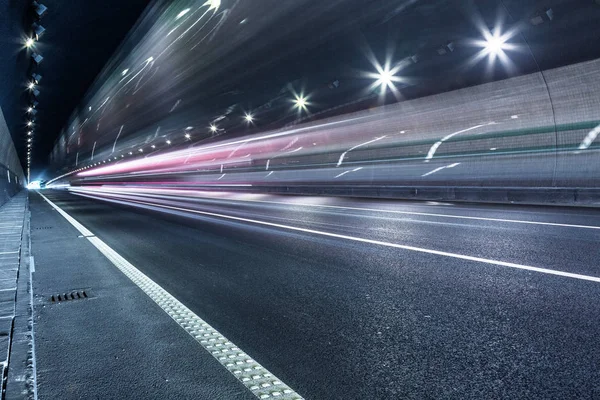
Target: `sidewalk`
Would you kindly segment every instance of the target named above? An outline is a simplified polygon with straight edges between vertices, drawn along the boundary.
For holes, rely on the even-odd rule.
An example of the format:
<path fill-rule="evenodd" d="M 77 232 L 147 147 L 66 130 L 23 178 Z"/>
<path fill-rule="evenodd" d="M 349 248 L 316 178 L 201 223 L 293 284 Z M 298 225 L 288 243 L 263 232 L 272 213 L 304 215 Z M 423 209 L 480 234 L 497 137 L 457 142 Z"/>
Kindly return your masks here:
<path fill-rule="evenodd" d="M 37 391 L 39 399 L 222 399 L 255 399 L 251 392 L 204 349 L 138 287 L 120 271 L 76 229 L 37 194 L 31 193 L 30 198 L 31 220 L 31 247 L 35 262 L 35 272 L 33 280 L 35 331 L 35 351 L 37 371 Z"/>
<path fill-rule="evenodd" d="M 21 273 L 20 264 L 25 256 L 23 249 L 23 241 L 28 239 L 27 231 L 28 223 L 26 216 L 28 195 L 27 191 L 22 191 L 0 207 L 0 350 L 2 366 L 2 397 L 7 399 L 6 393 L 8 373 L 13 361 L 11 348 L 15 335 L 22 332 L 21 325 L 16 323 L 16 315 L 24 314 L 24 318 L 28 320 L 27 305 L 27 289 L 29 282 L 29 273 Z M 20 360 L 25 362 L 27 355 L 27 349 L 14 358 L 16 366 L 15 370 L 20 369 Z M 25 309 L 23 314 L 17 305 L 17 299 L 23 300 Z M 25 386 L 26 382 L 22 382 L 19 389 L 22 394 L 26 394 Z M 21 373 L 22 379 L 27 379 Z M 18 288 L 25 288 L 24 292 Z M 25 322 L 25 328 L 29 325 Z M 23 295 L 24 299 L 18 297 Z M 14 329 L 18 325 L 18 329 Z"/>

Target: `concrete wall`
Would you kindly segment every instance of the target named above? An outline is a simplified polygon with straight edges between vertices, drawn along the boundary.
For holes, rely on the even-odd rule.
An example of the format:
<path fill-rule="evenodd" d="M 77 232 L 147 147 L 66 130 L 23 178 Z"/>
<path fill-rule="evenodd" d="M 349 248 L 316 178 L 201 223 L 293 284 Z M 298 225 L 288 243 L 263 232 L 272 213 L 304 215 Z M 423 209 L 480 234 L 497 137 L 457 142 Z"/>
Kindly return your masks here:
<path fill-rule="evenodd" d="M 14 195 L 22 189 L 25 184 L 25 178 L 20 161 L 13 142 L 1 109 L 0 110 L 0 207 Z"/>

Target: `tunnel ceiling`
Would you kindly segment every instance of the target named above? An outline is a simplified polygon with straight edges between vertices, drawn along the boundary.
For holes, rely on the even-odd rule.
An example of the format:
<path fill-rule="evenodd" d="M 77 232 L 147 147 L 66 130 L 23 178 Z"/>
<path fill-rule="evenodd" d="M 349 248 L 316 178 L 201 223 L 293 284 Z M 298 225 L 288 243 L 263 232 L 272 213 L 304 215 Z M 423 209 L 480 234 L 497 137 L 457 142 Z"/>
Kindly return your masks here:
<path fill-rule="evenodd" d="M 485 63 L 469 69 L 460 68 L 471 54 L 461 41 L 479 36 L 473 16 L 478 15 L 486 26 L 492 29 L 501 14 L 508 26 L 519 26 L 519 34 L 514 38 L 528 50 L 511 56 L 517 67 L 512 75 L 527 73 L 600 57 L 600 25 L 592 23 L 600 17 L 600 3 L 594 0 L 492 0 L 483 2 L 446 0 L 383 2 L 379 0 L 348 0 L 325 6 L 320 2 L 300 2 L 307 7 L 292 11 L 303 20 L 303 28 L 293 32 L 272 22 L 270 28 L 287 34 L 260 48 L 261 37 L 252 37 L 243 61 L 222 72 L 228 74 L 227 80 L 211 81 L 206 93 L 227 89 L 229 98 L 212 97 L 209 103 L 203 104 L 214 115 L 226 113 L 233 101 L 239 108 L 252 107 L 278 97 L 282 86 L 292 83 L 310 88 L 321 87 L 333 89 L 324 99 L 317 99 L 323 116 L 331 115 L 339 104 L 347 103 L 364 90 L 365 81 L 354 77 L 352 71 L 370 69 L 361 44 L 366 43 L 380 60 L 393 43 L 395 59 L 414 57 L 415 63 L 406 70 L 414 80 L 401 87 L 403 98 L 414 98 L 508 77 L 510 73 L 498 67 L 491 72 L 485 70 Z M 83 1 L 68 4 L 55 0 L 43 1 L 49 10 L 41 22 L 47 30 L 36 48 L 45 57 L 39 69 L 43 79 L 40 85 L 39 111 L 36 117 L 36 140 L 33 168 L 45 166 L 54 142 L 97 75 L 149 2 L 140 0 L 109 0 L 99 3 Z M 27 9 L 6 0 L 0 0 L 1 6 L 12 14 L 2 27 L 2 71 L 1 104 L 21 155 L 24 151 L 26 92 L 24 84 L 29 58 L 19 42 L 23 36 Z M 223 0 L 222 7 L 249 7 L 250 3 Z M 261 129 L 276 128 L 283 118 L 275 116 L 272 123 L 266 120 Z M 251 2 L 253 14 L 270 1 Z M 336 33 L 325 37 L 319 37 L 320 29 Z M 336 112 L 355 111 L 349 107 Z M 360 105 L 356 107 L 369 107 L 373 104 Z M 246 77 L 236 81 L 235 76 Z M 311 30 L 306 28 L 309 19 Z"/>
<path fill-rule="evenodd" d="M 44 57 L 37 71 L 43 77 L 39 84 L 38 111 L 35 117 L 35 143 L 32 153 L 32 169 L 43 167 L 47 161 L 47 156 L 60 130 L 96 76 L 148 4 L 148 0 L 104 0 L 100 2 L 82 0 L 78 1 L 44 0 L 39 1 L 48 8 L 40 23 L 46 30 L 31 51 L 24 48 L 24 41 L 34 20 L 30 1 L 0 0 L 0 103 L 18 152 L 24 165 L 26 154 L 26 111 L 29 97 L 26 86 L 26 82 L 31 73 L 31 52 L 36 51 Z"/>

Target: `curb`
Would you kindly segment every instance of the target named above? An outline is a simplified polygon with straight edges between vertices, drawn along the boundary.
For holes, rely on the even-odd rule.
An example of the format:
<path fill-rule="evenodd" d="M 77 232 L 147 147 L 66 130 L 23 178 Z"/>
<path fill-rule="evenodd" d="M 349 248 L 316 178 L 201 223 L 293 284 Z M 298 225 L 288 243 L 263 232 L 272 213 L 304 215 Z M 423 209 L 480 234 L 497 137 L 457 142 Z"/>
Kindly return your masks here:
<path fill-rule="evenodd" d="M 11 340 L 6 388 L 3 398 L 8 400 L 27 399 L 37 399 L 37 394 L 35 370 L 35 358 L 33 328 L 32 287 L 31 252 L 30 219 L 29 200 L 27 198 L 23 228 L 19 270 L 17 280 L 17 289 L 15 311 Z"/>

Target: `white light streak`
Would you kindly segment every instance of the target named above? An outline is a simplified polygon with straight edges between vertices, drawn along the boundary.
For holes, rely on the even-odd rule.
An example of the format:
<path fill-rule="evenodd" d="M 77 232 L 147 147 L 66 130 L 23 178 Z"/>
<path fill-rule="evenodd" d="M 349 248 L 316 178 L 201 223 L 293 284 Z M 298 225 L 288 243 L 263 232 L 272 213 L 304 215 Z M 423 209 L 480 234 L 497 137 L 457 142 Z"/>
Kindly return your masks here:
<path fill-rule="evenodd" d="M 190 11 L 190 8 L 188 8 L 183 10 L 179 13 L 178 14 L 175 19 L 178 20 Z"/>
<path fill-rule="evenodd" d="M 588 149 L 596 139 L 600 133 L 600 125 L 598 125 L 592 130 L 588 133 L 579 146 L 579 150 L 581 150 Z"/>
<path fill-rule="evenodd" d="M 387 136 L 385 135 L 380 137 L 379 137 L 364 143 L 362 143 L 351 148 L 342 153 L 340 157 L 336 166 L 337 167 L 341 166 L 345 157 L 347 153 L 358 148 L 375 142 L 385 138 Z"/>
<path fill-rule="evenodd" d="M 422 175 L 421 176 L 423 177 L 428 176 L 435 173 L 445 169 L 452 168 L 456 167 L 457 166 L 461 164 L 459 163 L 454 163 L 449 165 L 437 168 L 429 172 Z"/>

